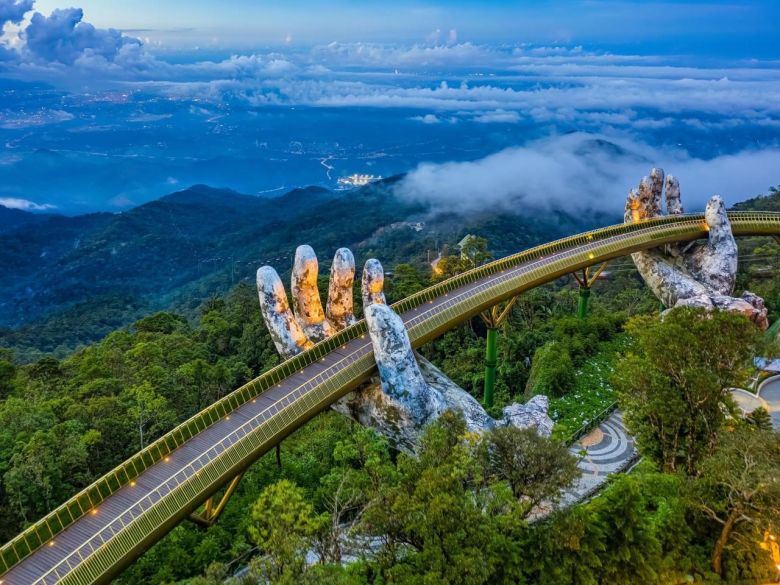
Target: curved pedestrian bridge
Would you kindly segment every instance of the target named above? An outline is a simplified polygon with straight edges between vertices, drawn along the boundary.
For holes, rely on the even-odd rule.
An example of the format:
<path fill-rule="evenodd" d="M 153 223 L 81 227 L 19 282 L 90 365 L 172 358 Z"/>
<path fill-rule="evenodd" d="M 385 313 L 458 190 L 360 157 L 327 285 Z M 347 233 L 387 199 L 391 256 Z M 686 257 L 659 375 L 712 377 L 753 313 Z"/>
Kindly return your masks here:
<path fill-rule="evenodd" d="M 376 369 L 365 321 L 361 321 L 307 351 L 288 360 L 240 388 L 191 418 L 69 500 L 0 549 L 0 585 L 52 584 L 57 583 L 80 585 L 106 582 L 266 452 L 329 405 L 367 379 Z M 487 264 L 428 288 L 393 305 L 408 329 L 412 345 L 416 348 L 467 319 L 504 300 L 582 268 L 648 248 L 705 237 L 707 227 L 702 214 L 673 216 L 599 229 L 546 244 Z M 780 213 L 736 212 L 730 214 L 734 235 L 780 235 Z"/>

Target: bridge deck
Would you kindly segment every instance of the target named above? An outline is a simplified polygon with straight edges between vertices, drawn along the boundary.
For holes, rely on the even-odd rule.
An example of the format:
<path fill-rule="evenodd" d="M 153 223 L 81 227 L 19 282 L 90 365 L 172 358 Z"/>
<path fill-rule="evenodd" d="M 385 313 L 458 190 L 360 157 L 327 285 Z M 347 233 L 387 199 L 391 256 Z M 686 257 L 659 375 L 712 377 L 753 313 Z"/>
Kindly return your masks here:
<path fill-rule="evenodd" d="M 182 445 L 165 460 L 152 466 L 141 474 L 132 485 L 121 488 L 96 508 L 96 513 L 83 517 L 67 528 L 47 545 L 22 561 L 2 577 L 2 585 L 21 585 L 30 583 L 51 584 L 59 582 L 65 574 L 106 542 L 115 533 L 114 526 L 121 528 L 123 516 L 129 522 L 138 511 L 148 509 L 158 498 L 149 495 L 158 491 L 161 498 L 178 485 L 177 476 L 183 473 L 191 473 L 192 468 L 199 469 L 204 456 L 209 460 L 220 453 L 231 444 L 231 439 L 243 425 L 258 425 L 275 414 L 290 397 L 310 380 L 320 375 L 327 377 L 335 374 L 340 363 L 372 352 L 370 338 L 353 339 L 341 348 L 331 352 L 320 361 L 310 365 L 212 425 Z M 457 289 L 451 293 L 401 315 L 407 325 L 414 324 L 422 318 L 430 318 L 463 295 L 470 295 L 488 285 L 511 278 L 518 271 L 526 270 L 545 260 L 537 260 Z"/>
<path fill-rule="evenodd" d="M 131 524 L 221 455 L 238 452 L 233 448 L 239 443 L 254 440 L 253 432 L 271 418 L 297 408 L 301 397 L 337 377 L 341 371 L 355 364 L 361 365 L 357 377 L 365 378 L 375 368 L 369 337 L 363 335 L 328 353 L 319 361 L 311 364 L 231 412 L 182 444 L 165 459 L 144 470 L 134 481 L 111 494 L 90 513 L 78 519 L 48 543 L 34 551 L 0 577 L 0 585 L 12 585 L 68 583 L 88 583 L 106 580 L 156 539 L 143 542 L 137 549 L 124 548 L 121 556 L 108 557 L 100 554 L 125 532 Z M 580 265 L 589 258 L 595 262 L 625 254 L 628 249 L 621 242 L 636 241 L 638 232 L 634 231 L 541 256 L 451 290 L 401 315 L 415 347 L 432 337 L 431 328 L 422 326 L 434 322 L 438 328 L 453 326 L 452 309 L 457 308 L 465 318 L 500 298 L 519 292 L 518 277 L 522 275 L 525 289 L 550 280 L 566 272 L 558 268 L 553 271 L 546 269 L 551 265 Z M 165 517 L 162 528 L 149 522 L 155 532 L 165 532 L 209 495 L 198 492 L 197 498 L 187 502 L 176 517 Z M 323 408 L 326 404 L 317 406 L 316 412 L 294 412 L 298 418 L 290 417 L 285 432 L 274 431 L 273 440 L 277 442 Z M 264 451 L 256 450 L 242 463 L 247 466 L 269 448 L 264 444 Z M 330 402 L 340 397 L 335 392 L 327 396 Z M 598 257 L 587 252 L 600 246 Z M 82 565 L 98 564 L 82 572 Z M 780 221 L 776 221 L 774 231 L 780 231 Z"/>

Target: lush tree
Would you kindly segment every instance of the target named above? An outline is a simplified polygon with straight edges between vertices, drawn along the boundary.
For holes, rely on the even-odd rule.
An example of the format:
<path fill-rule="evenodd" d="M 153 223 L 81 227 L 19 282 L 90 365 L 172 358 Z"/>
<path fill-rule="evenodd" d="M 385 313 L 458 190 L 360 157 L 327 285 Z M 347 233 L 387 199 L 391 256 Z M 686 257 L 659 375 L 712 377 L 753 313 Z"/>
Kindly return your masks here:
<path fill-rule="evenodd" d="M 337 443 L 333 452 L 334 465 L 328 474 L 322 477 L 315 500 L 320 508 L 324 509 L 327 520 L 322 524 L 318 533 L 315 545 L 320 558 L 327 562 L 341 562 L 344 537 L 350 537 L 356 532 L 365 511 L 372 499 L 377 498 L 383 486 L 392 484 L 395 476 L 395 468 L 392 464 L 386 439 L 373 430 L 357 426 L 349 435 Z"/>
<path fill-rule="evenodd" d="M 0 400 L 8 396 L 13 391 L 13 381 L 16 375 L 17 369 L 15 364 L 12 350 L 0 348 Z"/>
<path fill-rule="evenodd" d="M 133 422 L 137 435 L 139 449 L 143 449 L 155 436 L 160 434 L 163 429 L 170 427 L 175 420 L 174 414 L 169 408 L 166 399 L 156 393 L 150 382 L 144 382 L 128 389 L 123 398 L 128 404 L 127 414 Z"/>
<path fill-rule="evenodd" d="M 322 522 L 315 512 L 304 491 L 289 480 L 282 480 L 264 489 L 253 506 L 248 531 L 252 540 L 258 546 L 260 553 L 257 564 L 261 574 L 273 582 L 294 583 L 304 572 L 307 552 L 313 545 L 314 538 Z"/>
<path fill-rule="evenodd" d="M 50 511 L 78 487 L 87 483 L 96 477 L 90 468 L 89 447 L 100 440 L 99 432 L 93 431 L 85 432 L 81 425 L 75 421 L 69 421 L 45 430 L 38 430 L 15 452 L 10 462 L 10 467 L 4 475 L 4 485 L 18 515 L 27 522 Z"/>
<path fill-rule="evenodd" d="M 720 433 L 718 447 L 701 465 L 701 475 L 693 483 L 693 504 L 717 526 L 718 535 L 714 544 L 711 557 L 712 569 L 719 575 L 723 574 L 723 556 L 726 549 L 744 547 L 755 549 L 767 527 L 780 521 L 780 434 L 753 428 L 744 424 L 739 424 L 733 429 Z M 765 568 L 770 566 L 768 555 L 763 555 Z"/>
<path fill-rule="evenodd" d="M 761 430 L 768 431 L 773 429 L 772 420 L 768 411 L 763 407 L 758 407 L 747 415 L 746 419 L 749 423 L 754 425 Z"/>
<path fill-rule="evenodd" d="M 460 248 L 460 255 L 465 264 L 469 268 L 475 268 L 492 260 L 493 256 L 488 247 L 488 243 L 487 239 L 477 236 L 470 235 L 465 237 Z"/>
<path fill-rule="evenodd" d="M 443 256 L 437 261 L 434 276 L 436 280 L 442 280 L 477 267 L 493 259 L 492 255 L 488 248 L 488 243 L 487 239 L 473 235 L 464 238 L 464 242 L 460 249 L 460 254 Z"/>
<path fill-rule="evenodd" d="M 535 352 L 525 392 L 526 399 L 538 394 L 556 397 L 566 394 L 574 385 L 576 376 L 573 362 L 567 349 L 563 343 L 556 341 L 550 341 Z"/>
<path fill-rule="evenodd" d="M 176 332 L 186 331 L 188 328 L 187 321 L 180 316 L 165 312 L 159 312 L 141 319 L 135 322 L 134 327 L 138 332 L 155 333 L 170 334 Z"/>
<path fill-rule="evenodd" d="M 482 482 L 483 473 L 475 452 L 480 438 L 468 435 L 462 418 L 449 413 L 428 427 L 422 439 L 418 457 L 401 454 L 398 460 L 398 484 L 388 487 L 382 497 L 365 515 L 370 527 L 391 540 L 392 551 L 398 556 L 384 555 L 383 560 L 390 563 L 385 569 L 388 581 L 469 584 L 487 583 L 499 557 L 490 553 L 492 530 L 491 515 L 498 513 L 513 502 L 508 489 L 489 490 Z M 412 549 L 410 554 L 397 555 L 400 546 Z"/>
<path fill-rule="evenodd" d="M 635 347 L 616 366 L 614 385 L 625 413 L 627 426 L 635 437 L 642 452 L 658 463 L 664 470 L 673 471 L 681 469 L 692 475 L 697 474 L 700 461 L 714 449 L 718 433 L 726 420 L 723 406 L 731 403 L 728 389 L 742 381 L 757 341 L 758 332 L 755 326 L 741 315 L 724 312 L 707 312 L 696 309 L 684 308 L 671 311 L 661 320 L 649 317 L 633 318 L 625 328 L 635 340 Z"/>
<path fill-rule="evenodd" d="M 479 453 L 488 478 L 495 481 L 507 481 L 515 498 L 525 504 L 526 514 L 543 502 L 553 503 L 557 502 L 563 490 L 571 484 L 580 474 L 576 460 L 564 445 L 541 436 L 533 429 L 519 429 L 515 427 L 500 427 L 487 432 L 482 441 Z"/>
<path fill-rule="evenodd" d="M 386 289 L 386 293 L 391 302 L 395 302 L 411 295 L 425 288 L 429 283 L 423 276 L 418 268 L 411 264 L 404 263 L 398 264 L 394 267 L 392 279 L 388 279 Z"/>

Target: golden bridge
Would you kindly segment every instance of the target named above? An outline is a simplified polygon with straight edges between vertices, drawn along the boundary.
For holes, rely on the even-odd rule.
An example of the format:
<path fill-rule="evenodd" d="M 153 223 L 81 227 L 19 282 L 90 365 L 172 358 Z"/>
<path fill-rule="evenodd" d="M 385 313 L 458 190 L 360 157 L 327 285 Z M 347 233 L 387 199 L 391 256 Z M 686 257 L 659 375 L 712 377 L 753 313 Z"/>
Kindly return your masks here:
<path fill-rule="evenodd" d="M 107 582 L 180 522 L 189 517 L 204 525 L 215 521 L 238 479 L 249 466 L 299 427 L 371 376 L 376 367 L 365 321 L 361 321 L 308 350 L 278 365 L 195 415 L 99 479 L 0 548 L 0 585 L 61 584 L 82 585 Z M 490 263 L 427 288 L 393 305 L 405 324 L 415 349 L 457 324 L 523 292 L 573 272 L 644 249 L 706 237 L 707 228 L 702 214 L 673 216 L 603 228 L 548 243 Z M 780 235 L 780 213 L 756 212 L 733 212 L 729 214 L 734 236 Z M 225 489 L 222 501 L 214 505 L 213 499 Z M 205 503 L 205 511 L 196 512 Z"/>

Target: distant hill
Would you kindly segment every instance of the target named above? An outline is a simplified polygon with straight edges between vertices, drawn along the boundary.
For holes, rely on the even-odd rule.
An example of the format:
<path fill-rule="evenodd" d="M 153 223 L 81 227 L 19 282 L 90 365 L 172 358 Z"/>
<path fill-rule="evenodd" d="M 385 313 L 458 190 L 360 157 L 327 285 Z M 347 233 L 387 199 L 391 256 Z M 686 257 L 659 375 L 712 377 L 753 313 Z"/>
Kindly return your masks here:
<path fill-rule="evenodd" d="M 241 281 L 252 281 L 257 267 L 268 262 L 282 273 L 289 270 L 296 245 L 308 242 L 318 253 L 324 274 L 337 247 L 352 247 L 360 264 L 369 256 L 377 256 L 389 269 L 397 262 L 413 261 L 426 269 L 428 249 L 435 256 L 437 247 L 456 242 L 468 232 L 487 237 L 496 257 L 596 225 L 597 219 L 546 213 L 540 217 L 522 217 L 491 212 L 466 218 L 452 213 L 431 217 L 427 208 L 397 199 L 392 188 L 397 179 L 389 179 L 355 190 L 334 192 L 319 188 L 296 189 L 278 198 L 261 198 L 199 184 L 120 214 L 98 213 L 74 217 L 50 216 L 17 225 L 16 229 L 0 233 L 0 329 L 0 346 L 16 347 L 29 356 L 41 351 L 61 355 L 151 311 L 170 308 L 191 315 L 206 298 L 225 291 Z M 410 224 L 423 221 L 423 227 Z"/>
<path fill-rule="evenodd" d="M 780 186 L 775 187 L 771 187 L 768 194 L 764 195 L 760 195 L 736 204 L 731 208 L 740 211 L 754 211 L 758 210 L 780 212 Z"/>
<path fill-rule="evenodd" d="M 48 220 L 53 215 L 49 214 L 38 214 L 16 209 L 9 208 L 0 204 L 0 233 L 9 232 L 26 225 L 40 223 Z"/>

